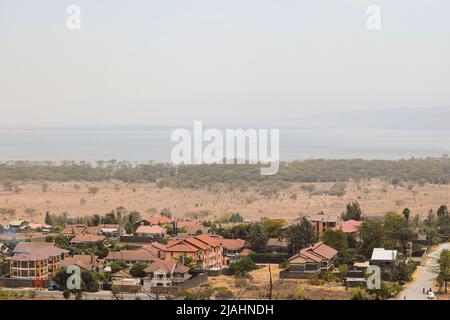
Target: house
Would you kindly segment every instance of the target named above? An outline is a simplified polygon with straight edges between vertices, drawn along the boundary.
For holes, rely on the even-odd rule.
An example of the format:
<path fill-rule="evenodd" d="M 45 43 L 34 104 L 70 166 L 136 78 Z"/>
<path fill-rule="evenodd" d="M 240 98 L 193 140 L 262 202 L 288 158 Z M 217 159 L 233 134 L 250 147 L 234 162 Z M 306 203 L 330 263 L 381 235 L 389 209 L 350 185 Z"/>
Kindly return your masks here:
<path fill-rule="evenodd" d="M 7 256 L 9 255 L 9 249 L 5 244 L 0 242 L 0 259 L 2 259 Z"/>
<path fill-rule="evenodd" d="M 155 241 L 156 242 L 153 242 L 148 245 L 145 245 L 141 248 L 144 250 L 148 251 L 158 258 L 159 259 L 164 260 L 165 258 L 165 253 L 166 245 L 164 245 L 160 243 Z"/>
<path fill-rule="evenodd" d="M 178 230 L 182 230 L 183 232 L 176 233 L 179 238 L 184 238 L 201 234 L 207 234 L 210 232 L 210 228 L 205 226 L 200 221 L 196 221 L 186 220 L 184 221 L 180 221 L 176 223 L 176 226 Z"/>
<path fill-rule="evenodd" d="M 29 229 L 29 222 L 24 220 L 14 220 L 9 223 L 8 228 L 10 232 L 19 232 Z"/>
<path fill-rule="evenodd" d="M 316 234 L 320 239 L 326 230 L 335 230 L 340 222 L 340 218 L 337 216 L 321 214 L 314 215 L 306 215 L 304 216 L 313 226 Z M 298 224 L 303 217 L 301 217 L 296 219 L 282 228 L 283 231 L 294 225 Z"/>
<path fill-rule="evenodd" d="M 387 250 L 383 248 L 374 248 L 372 254 L 370 261 L 370 265 L 375 265 L 380 267 L 381 275 L 382 279 L 389 279 L 392 270 L 396 260 L 397 256 L 397 250 Z"/>
<path fill-rule="evenodd" d="M 363 222 L 362 221 L 352 220 L 349 220 L 341 222 L 337 228 L 337 230 L 341 230 L 345 233 L 355 235 L 359 230 L 359 229 Z"/>
<path fill-rule="evenodd" d="M 244 248 L 246 244 L 245 240 L 239 239 L 240 238 L 235 239 L 231 239 L 219 238 L 220 244 L 222 245 L 223 251 L 223 256 L 230 257 L 228 258 L 233 258 L 240 254 L 241 252 Z"/>
<path fill-rule="evenodd" d="M 271 249 L 274 252 L 288 252 L 289 242 L 286 238 L 279 237 L 277 238 L 269 238 L 267 242 L 267 247 Z"/>
<path fill-rule="evenodd" d="M 48 233 L 52 231 L 52 226 L 50 225 L 38 223 L 30 223 L 29 225 L 29 229 L 35 231 L 41 232 L 45 232 Z"/>
<path fill-rule="evenodd" d="M 101 224 L 103 225 L 99 225 L 99 232 L 98 234 L 102 235 L 108 238 L 117 238 L 120 236 L 121 228 L 119 224 Z"/>
<path fill-rule="evenodd" d="M 104 263 L 98 260 L 98 256 L 94 255 L 86 255 L 82 254 L 84 255 L 75 255 L 71 257 L 69 257 L 63 260 L 61 264 L 61 267 L 67 267 L 71 265 L 75 265 L 85 270 L 99 272 L 103 271 L 104 267 Z"/>
<path fill-rule="evenodd" d="M 146 276 L 143 280 L 144 288 L 166 287 L 170 287 L 177 286 L 182 283 L 191 278 L 191 276 L 188 272 L 189 268 L 176 261 L 163 260 L 154 262 L 144 270 Z"/>
<path fill-rule="evenodd" d="M 308 278 L 312 273 L 319 272 L 330 270 L 334 267 L 333 260 L 338 252 L 334 249 L 326 245 L 322 241 L 301 250 L 295 255 L 288 259 L 288 268 L 280 272 L 280 278 Z"/>
<path fill-rule="evenodd" d="M 98 244 L 104 241 L 105 237 L 104 236 L 89 234 L 78 234 L 70 240 L 70 244 L 75 246 L 76 245 L 89 245 Z"/>
<path fill-rule="evenodd" d="M 139 226 L 148 226 L 159 225 L 161 226 L 165 224 L 169 224 L 173 223 L 173 219 L 167 217 L 161 216 L 154 216 L 147 218 L 140 221 L 135 224 L 136 229 Z"/>
<path fill-rule="evenodd" d="M 143 262 L 149 264 L 159 260 L 161 260 L 148 250 L 141 249 L 139 250 L 128 250 L 114 251 L 110 251 L 105 259 L 105 260 L 108 265 L 113 261 L 121 261 L 125 262 L 129 266 L 130 266 L 138 262 Z"/>
<path fill-rule="evenodd" d="M 10 278 L 14 279 L 45 280 L 49 279 L 55 275 L 57 271 L 61 266 L 62 261 L 66 258 L 69 252 L 68 250 L 58 248 L 51 243 L 45 243 L 51 245 L 44 245 L 44 243 L 34 242 L 20 242 L 13 251 L 14 255 L 8 258 L 9 266 Z"/>
<path fill-rule="evenodd" d="M 64 229 L 61 232 L 61 234 L 68 236 L 72 236 L 77 235 L 84 234 L 86 230 L 87 226 L 83 224 L 77 224 L 73 225 L 66 225 Z"/>
<path fill-rule="evenodd" d="M 147 225 L 142 225 L 137 228 L 135 235 L 139 237 L 160 238 L 165 238 L 167 233 L 167 230 L 159 225 L 151 225 L 145 226 Z"/>
<path fill-rule="evenodd" d="M 173 260 L 182 262 L 184 264 L 189 260 L 203 270 L 220 270 L 224 267 L 223 250 L 220 240 L 205 234 L 200 235 L 195 237 L 190 237 L 182 239 L 169 241 L 166 245 L 151 243 L 150 246 L 157 246 L 157 249 L 163 251 L 166 260 Z"/>
<path fill-rule="evenodd" d="M 141 279 L 131 276 L 129 272 L 131 268 L 127 268 L 119 271 L 111 275 L 110 278 L 111 286 L 116 290 L 120 292 L 136 293 L 141 291 Z"/>

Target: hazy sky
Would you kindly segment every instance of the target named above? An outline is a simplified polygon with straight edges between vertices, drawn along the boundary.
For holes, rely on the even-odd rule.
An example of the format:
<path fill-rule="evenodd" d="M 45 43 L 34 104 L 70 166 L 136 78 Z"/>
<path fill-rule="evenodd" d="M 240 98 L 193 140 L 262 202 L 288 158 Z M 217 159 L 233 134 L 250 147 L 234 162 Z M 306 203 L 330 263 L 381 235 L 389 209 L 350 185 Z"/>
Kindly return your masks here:
<path fill-rule="evenodd" d="M 346 110 L 367 110 L 443 106 L 450 106 L 450 1 L 446 0 L 270 0 L 84 0 L 0 0 L 0 125 L 4 127 L 30 125 L 107 125 L 111 124 L 176 125 L 198 119 L 210 124 L 260 124 L 274 127 L 292 123 L 292 119 L 308 114 Z M 72 4 L 80 6 L 82 15 L 81 31 L 69 31 L 66 27 L 66 8 Z M 371 3 L 381 7 L 381 31 L 368 30 L 366 9 Z"/>

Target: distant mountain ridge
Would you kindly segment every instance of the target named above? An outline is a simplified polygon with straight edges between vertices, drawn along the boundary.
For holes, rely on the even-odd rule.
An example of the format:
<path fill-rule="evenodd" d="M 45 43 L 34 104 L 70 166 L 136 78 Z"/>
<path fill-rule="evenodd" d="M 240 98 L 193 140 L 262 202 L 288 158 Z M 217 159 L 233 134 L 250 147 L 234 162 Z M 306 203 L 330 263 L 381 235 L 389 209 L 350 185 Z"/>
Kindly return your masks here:
<path fill-rule="evenodd" d="M 358 128 L 381 129 L 419 130 L 450 130 L 450 106 L 446 107 L 414 108 L 397 108 L 384 110 L 370 111 L 349 111 L 310 116 L 299 120 L 299 125 L 304 128 Z"/>

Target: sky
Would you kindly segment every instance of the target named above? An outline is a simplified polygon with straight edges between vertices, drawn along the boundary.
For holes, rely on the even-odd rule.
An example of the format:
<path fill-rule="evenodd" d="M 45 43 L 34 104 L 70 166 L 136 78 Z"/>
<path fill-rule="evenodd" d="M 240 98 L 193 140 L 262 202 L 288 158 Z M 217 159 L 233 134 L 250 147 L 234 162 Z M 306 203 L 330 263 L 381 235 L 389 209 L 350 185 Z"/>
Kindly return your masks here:
<path fill-rule="evenodd" d="M 179 125 L 201 120 L 210 125 L 248 125 L 278 127 L 295 124 L 295 119 L 310 115 L 350 110 L 387 110 L 391 108 L 424 108 L 450 105 L 450 1 L 446 0 L 203 0 L 83 0 L 0 0 L 0 127 L 42 126 Z M 76 4 L 81 10 L 81 29 L 69 31 L 66 25 L 67 8 Z M 366 25 L 369 5 L 378 5 L 381 10 L 381 30 L 369 30 Z"/>

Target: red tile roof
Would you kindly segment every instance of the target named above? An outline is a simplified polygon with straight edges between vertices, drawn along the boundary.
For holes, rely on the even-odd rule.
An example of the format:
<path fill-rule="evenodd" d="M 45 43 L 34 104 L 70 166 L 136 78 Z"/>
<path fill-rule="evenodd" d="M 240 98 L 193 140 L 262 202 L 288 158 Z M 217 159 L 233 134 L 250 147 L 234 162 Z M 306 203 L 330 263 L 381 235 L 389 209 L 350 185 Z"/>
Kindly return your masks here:
<path fill-rule="evenodd" d="M 163 234 L 166 230 L 166 229 L 158 225 L 153 225 L 151 226 L 139 226 L 136 231 L 136 233 L 151 234 Z"/>
<path fill-rule="evenodd" d="M 206 234 L 202 234 L 195 237 L 195 238 L 205 243 L 214 247 L 217 247 L 221 245 L 219 240 L 210 236 Z"/>
<path fill-rule="evenodd" d="M 70 240 L 71 243 L 95 243 L 103 241 L 106 238 L 103 236 L 91 234 L 79 234 Z"/>
<path fill-rule="evenodd" d="M 245 246 L 245 240 L 239 239 L 228 239 L 222 238 L 224 239 L 220 239 L 221 245 L 222 243 L 223 248 L 230 250 L 239 250 L 244 248 Z"/>
<path fill-rule="evenodd" d="M 151 262 L 160 260 L 155 256 L 155 255 L 148 251 L 143 249 L 138 249 L 140 250 L 128 250 L 114 251 L 110 251 L 105 259 L 110 261 L 114 260 L 129 261 L 138 261 Z"/>
<path fill-rule="evenodd" d="M 164 224 L 168 223 L 172 223 L 173 219 L 169 219 L 171 218 L 160 216 L 162 217 L 153 216 L 145 219 L 143 220 L 153 225 Z"/>
<path fill-rule="evenodd" d="M 341 223 L 338 228 L 344 232 L 347 233 L 354 233 L 358 231 L 363 222 L 361 221 L 352 220 L 348 220 Z"/>

